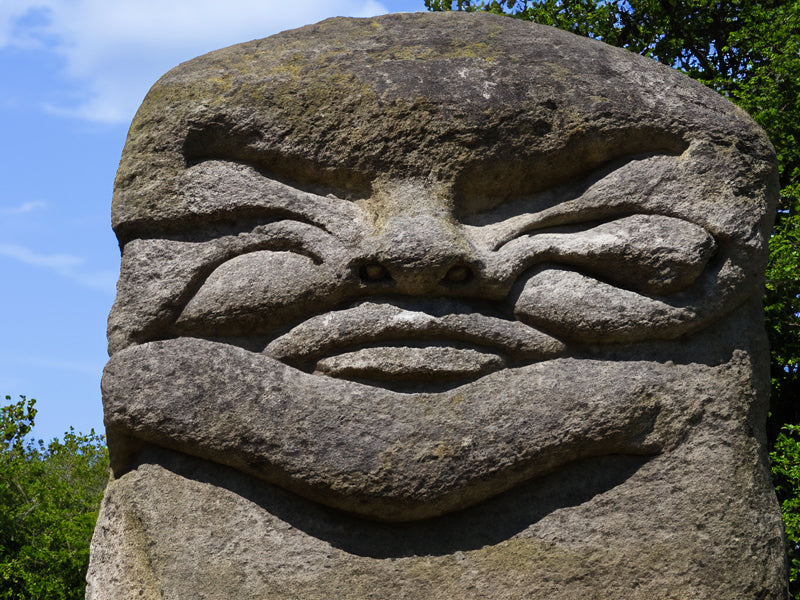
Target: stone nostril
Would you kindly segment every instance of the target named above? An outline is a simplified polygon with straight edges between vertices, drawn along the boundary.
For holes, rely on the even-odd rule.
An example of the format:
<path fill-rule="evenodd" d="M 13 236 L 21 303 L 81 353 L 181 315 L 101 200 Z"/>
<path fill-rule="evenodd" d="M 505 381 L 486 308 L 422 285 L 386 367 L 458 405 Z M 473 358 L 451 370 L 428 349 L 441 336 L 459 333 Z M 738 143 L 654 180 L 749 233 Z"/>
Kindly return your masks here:
<path fill-rule="evenodd" d="M 472 279 L 473 273 L 469 267 L 461 265 L 456 265 L 449 269 L 444 278 L 444 281 L 450 283 L 464 283 Z"/>
<path fill-rule="evenodd" d="M 359 272 L 361 279 L 368 282 L 375 282 L 386 281 L 391 279 L 389 272 L 384 266 L 378 263 L 369 263 L 362 266 Z"/>

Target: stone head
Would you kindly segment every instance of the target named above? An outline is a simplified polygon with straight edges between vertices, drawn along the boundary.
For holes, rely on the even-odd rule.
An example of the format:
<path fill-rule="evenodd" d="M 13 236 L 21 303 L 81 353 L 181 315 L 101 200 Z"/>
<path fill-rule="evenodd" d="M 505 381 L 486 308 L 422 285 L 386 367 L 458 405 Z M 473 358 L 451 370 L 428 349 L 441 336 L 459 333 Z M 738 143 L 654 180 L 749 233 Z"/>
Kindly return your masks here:
<path fill-rule="evenodd" d="M 131 127 L 116 181 L 112 221 L 123 251 L 118 296 L 109 321 L 110 361 L 103 385 L 114 468 L 123 473 L 142 444 L 161 446 L 223 463 L 321 503 L 379 520 L 414 520 L 464 508 L 577 460 L 606 455 L 657 455 L 678 447 L 719 385 L 710 374 L 762 340 L 758 315 L 766 236 L 777 187 L 771 146 L 755 123 L 721 97 L 656 62 L 554 29 L 488 16 L 419 14 L 360 20 L 339 19 L 213 52 L 172 69 L 149 92 Z"/>

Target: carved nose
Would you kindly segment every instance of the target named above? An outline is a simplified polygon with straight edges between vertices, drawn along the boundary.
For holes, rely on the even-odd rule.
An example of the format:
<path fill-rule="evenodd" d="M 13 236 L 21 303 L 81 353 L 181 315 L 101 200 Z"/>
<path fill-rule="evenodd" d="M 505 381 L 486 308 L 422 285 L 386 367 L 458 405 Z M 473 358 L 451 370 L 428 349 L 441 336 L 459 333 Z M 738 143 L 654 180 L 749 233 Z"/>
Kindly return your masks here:
<path fill-rule="evenodd" d="M 466 285 L 475 278 L 477 271 L 477 262 L 473 248 L 464 237 L 456 223 L 446 219 L 436 218 L 427 215 L 415 217 L 395 217 L 388 220 L 377 242 L 377 251 L 360 267 L 360 278 L 366 283 L 379 283 L 394 282 L 402 292 L 420 294 Z"/>
<path fill-rule="evenodd" d="M 443 277 L 439 277 L 440 273 L 438 269 L 430 273 L 419 273 L 416 268 L 398 267 L 394 266 L 391 271 L 380 262 L 369 262 L 361 266 L 359 274 L 362 280 L 369 283 L 378 283 L 392 281 L 398 281 L 406 286 L 416 284 L 426 288 L 432 287 L 438 284 L 447 285 L 455 285 L 464 284 L 474 279 L 474 272 L 472 267 L 462 264 L 455 264 L 446 271 Z"/>

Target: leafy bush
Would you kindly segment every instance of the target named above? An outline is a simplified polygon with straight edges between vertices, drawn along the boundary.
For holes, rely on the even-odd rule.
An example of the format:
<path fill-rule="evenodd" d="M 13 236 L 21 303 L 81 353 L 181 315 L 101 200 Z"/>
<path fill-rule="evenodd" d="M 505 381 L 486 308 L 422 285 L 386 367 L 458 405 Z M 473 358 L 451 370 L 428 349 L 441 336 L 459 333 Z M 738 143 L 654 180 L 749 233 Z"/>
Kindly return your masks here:
<path fill-rule="evenodd" d="M 0 451 L 0 600 L 77 600 L 84 597 L 85 579 L 89 556 L 89 544 L 108 475 L 108 453 L 103 436 L 91 432 L 87 435 L 76 433 L 71 427 L 62 440 L 54 439 L 47 445 L 42 440 L 26 442 L 24 438 L 32 429 L 36 412 L 34 400 L 21 396 L 19 401 L 0 408 L 0 431 L 4 439 Z"/>

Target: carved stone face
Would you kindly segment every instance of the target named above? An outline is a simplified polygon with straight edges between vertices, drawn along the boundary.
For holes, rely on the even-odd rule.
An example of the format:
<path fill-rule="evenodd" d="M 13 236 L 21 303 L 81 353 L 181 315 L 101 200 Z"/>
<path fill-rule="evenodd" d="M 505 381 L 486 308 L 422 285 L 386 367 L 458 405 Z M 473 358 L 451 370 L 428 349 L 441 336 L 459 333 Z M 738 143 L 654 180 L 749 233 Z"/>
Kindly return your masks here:
<path fill-rule="evenodd" d="M 768 146 L 752 124 L 709 92 L 650 62 L 553 31 L 551 40 L 505 37 L 487 45 L 470 45 L 475 33 L 455 19 L 435 42 L 414 45 L 415 27 L 401 33 L 388 26 L 399 16 L 290 33 L 210 54 L 180 66 L 157 83 L 134 122 L 118 176 L 113 219 L 124 250 L 118 297 L 108 325 L 112 357 L 103 380 L 108 432 L 120 471 L 139 440 L 222 462 L 323 503 L 382 520 L 412 520 L 462 508 L 576 460 L 597 455 L 660 453 L 678 443 L 707 391 L 692 385 L 693 373 L 724 363 L 737 346 L 735 316 L 758 298 L 769 198 L 774 181 Z M 338 42 L 344 26 L 353 47 Z"/>
<path fill-rule="evenodd" d="M 221 193 L 233 204 L 244 195 L 261 199 L 260 211 L 220 232 L 212 220 L 212 232 L 183 232 L 164 253 L 196 265 L 195 288 L 174 323 L 174 334 L 226 342 L 273 358 L 304 372 L 356 381 L 383 388 L 416 391 L 448 389 L 497 371 L 568 355 L 572 346 L 672 338 L 700 327 L 738 292 L 735 285 L 719 290 L 719 264 L 706 269 L 718 248 L 713 236 L 692 213 L 659 214 L 638 190 L 678 170 L 679 158 L 661 154 L 639 155 L 588 173 L 578 183 L 504 201 L 486 210 L 470 213 L 446 182 L 417 178 L 376 180 L 368 197 L 350 201 L 345 194 L 315 194 L 267 176 L 254 166 L 231 160 L 207 160 L 187 169 L 187 187 L 199 202 L 213 204 Z M 203 253 L 218 248 L 213 259 Z"/>

